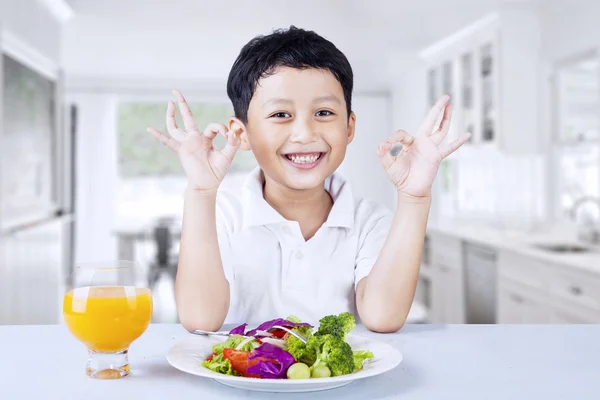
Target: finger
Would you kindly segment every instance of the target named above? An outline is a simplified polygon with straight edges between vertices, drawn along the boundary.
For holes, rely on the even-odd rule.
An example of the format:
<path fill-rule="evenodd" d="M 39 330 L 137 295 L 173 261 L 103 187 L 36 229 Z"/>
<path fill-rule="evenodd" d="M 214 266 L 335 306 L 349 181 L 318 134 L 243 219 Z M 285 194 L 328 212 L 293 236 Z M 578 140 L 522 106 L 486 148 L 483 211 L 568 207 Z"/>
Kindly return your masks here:
<path fill-rule="evenodd" d="M 421 126 L 419 130 L 419 134 L 422 135 L 430 136 L 432 133 L 438 118 L 443 109 L 449 100 L 450 99 L 448 95 L 445 95 L 440 98 L 432 108 L 428 114 L 424 122 Z"/>
<path fill-rule="evenodd" d="M 449 129 L 452 116 L 453 108 L 451 104 L 449 104 L 445 107 L 442 121 L 441 121 L 439 129 L 435 131 L 431 137 L 433 142 L 437 145 L 441 144 L 447 135 Z"/>
<path fill-rule="evenodd" d="M 387 171 L 394 162 L 396 157 L 391 155 L 390 151 L 393 145 L 390 141 L 385 141 L 378 146 L 377 151 L 380 161 L 385 171 Z"/>
<path fill-rule="evenodd" d="M 216 135 L 220 133 L 222 135 L 227 138 L 227 135 L 228 129 L 225 125 L 217 123 L 212 123 L 208 125 L 207 126 L 202 134 L 210 140 L 213 140 L 216 136 Z"/>
<path fill-rule="evenodd" d="M 173 102 L 169 101 L 167 109 L 166 120 L 166 124 L 168 132 L 172 137 L 179 141 L 185 140 L 186 133 L 180 130 L 177 125 L 175 117 L 175 106 Z"/>
<path fill-rule="evenodd" d="M 181 145 L 178 141 L 173 138 L 168 136 L 153 128 L 149 128 L 146 130 L 162 143 L 172 149 L 173 151 L 178 152 Z"/>
<path fill-rule="evenodd" d="M 471 134 L 469 133 L 465 133 L 458 138 L 448 144 L 447 145 L 440 149 L 440 154 L 442 158 L 442 159 L 447 157 L 459 148 L 466 142 L 468 141 L 471 136 Z"/>
<path fill-rule="evenodd" d="M 177 99 L 179 107 L 179 109 L 183 119 L 185 128 L 188 132 L 195 131 L 199 131 L 190 108 L 187 102 L 181 93 L 177 90 L 173 90 L 173 93 Z"/>
<path fill-rule="evenodd" d="M 412 144 L 414 140 L 414 137 L 409 134 L 405 131 L 403 130 L 399 130 L 393 133 L 388 140 L 392 145 L 395 143 L 401 143 L 404 147 L 408 146 Z"/>
<path fill-rule="evenodd" d="M 239 139 L 231 130 L 226 133 L 227 141 L 225 147 L 220 151 L 230 162 L 234 160 L 233 159 L 241 143 Z"/>

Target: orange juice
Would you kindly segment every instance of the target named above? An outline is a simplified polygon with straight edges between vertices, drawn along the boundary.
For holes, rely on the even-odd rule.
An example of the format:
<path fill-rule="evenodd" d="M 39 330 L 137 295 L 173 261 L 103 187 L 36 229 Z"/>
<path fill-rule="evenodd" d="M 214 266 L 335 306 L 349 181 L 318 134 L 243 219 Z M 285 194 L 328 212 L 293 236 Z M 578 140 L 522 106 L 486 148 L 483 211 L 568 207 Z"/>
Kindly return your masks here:
<path fill-rule="evenodd" d="M 129 345 L 145 331 L 150 322 L 152 313 L 152 297 L 150 289 L 119 286 L 107 286 L 105 287 L 85 287 L 72 290 L 65 294 L 63 306 L 64 319 L 71 333 L 91 350 L 98 352 L 109 353 L 117 352 L 128 349 Z"/>

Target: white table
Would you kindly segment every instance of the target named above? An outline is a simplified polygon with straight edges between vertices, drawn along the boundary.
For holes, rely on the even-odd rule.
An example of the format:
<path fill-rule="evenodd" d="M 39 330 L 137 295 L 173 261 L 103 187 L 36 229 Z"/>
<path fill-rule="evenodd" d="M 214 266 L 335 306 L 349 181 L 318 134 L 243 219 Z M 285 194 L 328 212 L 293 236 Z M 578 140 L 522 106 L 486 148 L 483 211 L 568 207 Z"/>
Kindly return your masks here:
<path fill-rule="evenodd" d="M 600 325 L 563 325 L 559 326 L 495 325 L 484 326 L 462 325 L 407 325 L 399 333 L 388 335 L 369 334 L 360 326 L 357 331 L 391 343 L 403 353 L 404 360 L 398 368 L 383 375 L 356 382 L 342 388 L 315 394 L 313 399 L 439 399 L 600 399 Z M 277 394 L 249 392 L 222 386 L 214 381 L 185 374 L 171 367 L 164 357 L 170 347 L 188 334 L 178 325 L 153 325 L 130 349 L 132 375 L 126 379 L 107 381 L 89 379 L 84 373 L 84 364 L 87 356 L 85 348 L 73 339 L 64 326 L 0 326 L 0 399 L 111 399 L 179 399 L 194 400 L 217 399 L 303 399 L 307 394 Z"/>

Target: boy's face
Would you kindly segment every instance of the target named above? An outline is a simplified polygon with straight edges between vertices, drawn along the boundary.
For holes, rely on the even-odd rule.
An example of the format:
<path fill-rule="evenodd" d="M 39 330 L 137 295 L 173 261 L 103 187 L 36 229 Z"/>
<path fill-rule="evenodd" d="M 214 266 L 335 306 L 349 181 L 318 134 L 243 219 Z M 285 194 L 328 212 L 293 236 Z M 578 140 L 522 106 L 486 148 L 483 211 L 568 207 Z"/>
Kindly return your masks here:
<path fill-rule="evenodd" d="M 353 112 L 348 119 L 342 86 L 330 72 L 325 70 L 309 69 L 301 70 L 283 67 L 277 69 L 275 73 L 260 80 L 249 105 L 248 117 L 242 139 L 252 150 L 265 174 L 274 181 L 288 188 L 299 190 L 311 189 L 322 185 L 325 179 L 336 170 L 344 159 L 347 145 L 353 140 L 355 119 Z"/>

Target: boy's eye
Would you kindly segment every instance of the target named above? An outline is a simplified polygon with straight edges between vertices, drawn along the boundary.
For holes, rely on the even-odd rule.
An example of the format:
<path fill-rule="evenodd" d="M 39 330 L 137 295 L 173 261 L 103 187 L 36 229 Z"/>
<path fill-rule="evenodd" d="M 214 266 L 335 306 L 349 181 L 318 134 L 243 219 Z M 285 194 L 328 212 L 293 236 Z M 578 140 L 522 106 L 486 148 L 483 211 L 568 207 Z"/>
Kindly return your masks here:
<path fill-rule="evenodd" d="M 288 113 L 284 112 L 279 112 L 272 115 L 271 116 L 271 117 L 280 118 L 287 118 L 291 116 Z"/>
<path fill-rule="evenodd" d="M 315 115 L 318 117 L 323 117 L 333 115 L 333 112 L 332 112 L 328 110 L 320 110 L 322 111 L 318 111 Z"/>

